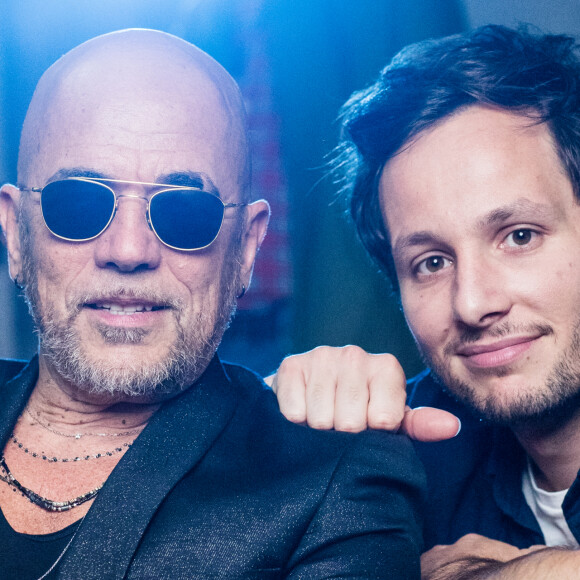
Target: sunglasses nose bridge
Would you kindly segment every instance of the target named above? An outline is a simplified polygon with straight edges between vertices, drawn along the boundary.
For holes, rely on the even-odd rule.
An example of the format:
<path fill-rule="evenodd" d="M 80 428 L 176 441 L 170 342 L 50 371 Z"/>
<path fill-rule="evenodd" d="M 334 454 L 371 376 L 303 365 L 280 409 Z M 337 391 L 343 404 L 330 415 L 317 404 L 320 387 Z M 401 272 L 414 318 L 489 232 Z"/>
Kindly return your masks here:
<path fill-rule="evenodd" d="M 140 199 L 144 201 L 148 204 L 149 204 L 149 199 L 147 196 L 143 195 L 134 194 L 128 193 L 125 193 L 121 194 L 115 194 L 116 202 L 117 204 L 119 199 L 124 198 L 129 198 Z"/>
<path fill-rule="evenodd" d="M 119 204 L 119 200 L 123 198 L 127 198 L 138 199 L 144 201 L 146 205 L 145 215 L 148 227 L 152 230 L 153 229 L 151 224 L 149 212 L 150 204 L 150 200 L 147 196 L 143 195 L 128 193 L 124 193 L 122 194 L 115 194 L 115 205 L 113 219 L 117 213 Z"/>

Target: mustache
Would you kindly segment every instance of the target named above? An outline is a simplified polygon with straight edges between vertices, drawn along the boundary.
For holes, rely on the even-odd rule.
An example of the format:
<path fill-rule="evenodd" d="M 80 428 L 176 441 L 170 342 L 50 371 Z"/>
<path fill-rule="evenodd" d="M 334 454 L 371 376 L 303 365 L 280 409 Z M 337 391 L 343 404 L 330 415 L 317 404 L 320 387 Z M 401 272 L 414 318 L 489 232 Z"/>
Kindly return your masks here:
<path fill-rule="evenodd" d="M 554 334 L 554 330 L 550 325 L 538 323 L 520 324 L 513 324 L 508 322 L 504 322 L 495 326 L 483 329 L 468 327 L 462 329 L 458 338 L 445 346 L 444 350 L 444 354 L 448 356 L 452 355 L 463 346 L 481 341 L 481 340 L 503 338 L 509 336 L 525 335 L 536 336 L 548 336 Z"/>
<path fill-rule="evenodd" d="M 69 307 L 76 312 L 80 311 L 84 305 L 107 301 L 122 300 L 133 300 L 141 302 L 149 303 L 159 306 L 173 309 L 179 311 L 183 309 L 184 305 L 182 300 L 156 287 L 149 286 L 142 283 L 127 286 L 126 282 L 122 284 L 109 284 L 105 286 L 101 285 L 97 288 L 80 293 L 75 294 L 67 300 Z"/>

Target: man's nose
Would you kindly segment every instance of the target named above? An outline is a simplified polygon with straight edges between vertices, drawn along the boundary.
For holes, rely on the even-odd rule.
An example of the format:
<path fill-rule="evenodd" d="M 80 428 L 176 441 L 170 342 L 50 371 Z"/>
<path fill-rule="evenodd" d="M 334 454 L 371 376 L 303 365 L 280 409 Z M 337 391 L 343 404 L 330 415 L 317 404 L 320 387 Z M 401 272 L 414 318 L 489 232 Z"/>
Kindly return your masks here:
<path fill-rule="evenodd" d="M 453 309 L 456 320 L 472 327 L 484 327 L 500 319 L 510 311 L 512 304 L 509 289 L 509 283 L 500 264 L 496 263 L 491 258 L 487 259 L 479 253 L 468 257 L 459 258 L 456 263 L 455 276 L 453 287 Z"/>
<path fill-rule="evenodd" d="M 105 232 L 95 240 L 96 244 L 95 258 L 97 265 L 102 268 L 114 268 L 124 272 L 153 269 L 159 266 L 161 255 L 161 243 L 150 228 L 148 224 L 146 215 L 147 207 L 147 199 L 136 194 L 129 194 L 118 196 L 116 213 L 111 223 Z"/>

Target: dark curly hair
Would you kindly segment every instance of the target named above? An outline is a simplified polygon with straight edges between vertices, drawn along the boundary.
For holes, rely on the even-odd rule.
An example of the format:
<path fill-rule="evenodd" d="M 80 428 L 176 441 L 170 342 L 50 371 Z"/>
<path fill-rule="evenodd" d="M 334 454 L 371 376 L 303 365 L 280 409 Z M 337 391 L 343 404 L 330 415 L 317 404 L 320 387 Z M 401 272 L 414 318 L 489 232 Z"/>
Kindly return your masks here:
<path fill-rule="evenodd" d="M 362 243 L 390 280 L 395 291 L 399 290 L 388 234 L 381 215 L 378 194 L 378 182 L 383 166 L 418 134 L 459 109 L 476 103 L 498 107 L 529 118 L 534 123 L 547 123 L 554 137 L 560 158 L 571 180 L 576 196 L 580 198 L 580 67 L 575 40 L 570 36 L 534 34 L 526 28 L 514 30 L 501 26 L 488 25 L 467 33 L 419 43 L 404 48 L 380 74 L 376 82 L 366 89 L 354 93 L 341 109 L 342 137 L 332 164 L 337 180 L 347 193 L 351 215 Z"/>

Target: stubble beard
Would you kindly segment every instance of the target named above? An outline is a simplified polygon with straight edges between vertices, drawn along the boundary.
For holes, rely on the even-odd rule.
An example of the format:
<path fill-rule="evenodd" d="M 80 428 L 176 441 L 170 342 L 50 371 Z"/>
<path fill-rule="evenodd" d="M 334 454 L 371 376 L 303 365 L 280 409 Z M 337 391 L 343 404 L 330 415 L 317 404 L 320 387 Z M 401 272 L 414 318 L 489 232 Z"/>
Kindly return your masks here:
<path fill-rule="evenodd" d="M 425 360 L 432 369 L 436 380 L 455 398 L 462 402 L 477 415 L 492 423 L 513 428 L 532 428 L 538 430 L 551 431 L 560 427 L 579 412 L 580 406 L 580 318 L 575 325 L 571 342 L 542 383 L 520 386 L 517 395 L 506 393 L 506 400 L 501 400 L 498 395 L 482 396 L 477 384 L 465 382 L 450 372 L 449 365 L 424 355 Z M 491 372 L 487 375 L 499 378 L 510 375 L 509 367 Z M 553 330 L 549 327 L 535 327 L 546 335 L 552 334 Z M 510 332 L 505 328 L 505 335 Z M 499 335 L 504 334 L 500 329 Z"/>
<path fill-rule="evenodd" d="M 122 365 L 111 359 L 95 360 L 88 355 L 75 325 L 80 309 L 70 312 L 65 320 L 58 320 L 53 307 L 41 306 L 31 236 L 23 225 L 27 220 L 21 219 L 20 236 L 23 253 L 23 274 L 24 292 L 39 338 L 40 352 L 60 377 L 78 389 L 97 395 L 148 397 L 155 398 L 179 393 L 188 387 L 203 373 L 216 351 L 236 309 L 236 295 L 239 287 L 241 256 L 241 223 L 231 241 L 219 280 L 218 301 L 214 313 L 205 308 L 196 313 L 195 319 L 186 328 L 182 322 L 179 303 L 173 303 L 172 312 L 175 318 L 176 337 L 165 356 L 159 361 L 151 362 L 139 360 L 137 364 L 124 361 Z M 144 328 L 113 328 L 103 325 L 97 328 L 105 344 L 137 345 L 143 341 L 149 332 Z M 137 298 L 136 293 L 126 293 L 121 289 L 116 289 L 117 295 L 131 295 Z M 148 299 L 156 298 L 149 293 Z"/>

